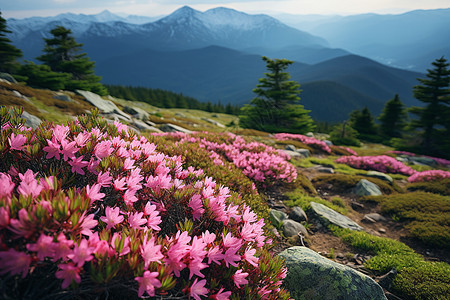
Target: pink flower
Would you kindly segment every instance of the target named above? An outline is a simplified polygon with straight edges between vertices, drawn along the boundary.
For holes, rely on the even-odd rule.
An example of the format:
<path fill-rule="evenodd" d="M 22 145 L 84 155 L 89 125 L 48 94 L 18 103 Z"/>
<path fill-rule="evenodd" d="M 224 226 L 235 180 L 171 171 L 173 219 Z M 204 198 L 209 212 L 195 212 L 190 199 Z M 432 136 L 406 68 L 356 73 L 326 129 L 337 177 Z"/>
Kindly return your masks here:
<path fill-rule="evenodd" d="M 93 214 L 86 216 L 83 213 L 82 219 L 81 217 L 82 222 L 81 226 L 82 230 L 81 233 L 87 236 L 93 235 L 92 234 L 91 229 L 98 225 L 98 221 L 94 219 L 95 215 Z"/>
<path fill-rule="evenodd" d="M 68 259 L 69 257 L 78 267 L 82 267 L 84 263 L 93 259 L 92 253 L 94 252 L 95 248 L 93 247 L 89 247 L 88 242 L 87 240 L 83 239 L 78 246 L 76 243 L 75 246 L 71 254 L 68 255 Z"/>
<path fill-rule="evenodd" d="M 126 205 L 132 205 L 133 203 L 138 201 L 138 199 L 135 195 L 136 191 L 131 189 L 127 189 L 124 194 L 123 197 L 123 199 Z"/>
<path fill-rule="evenodd" d="M 116 179 L 114 179 L 114 183 L 113 184 L 116 191 L 119 190 L 125 190 L 126 179 L 125 177 L 121 178 L 120 177 Z"/>
<path fill-rule="evenodd" d="M 152 237 L 147 243 L 147 237 L 145 237 L 142 245 L 140 251 L 145 264 L 144 268 L 147 269 L 150 263 L 153 262 L 158 262 L 165 257 L 164 256 L 160 251 L 161 247 L 161 245 L 155 245 L 155 237 Z"/>
<path fill-rule="evenodd" d="M 114 208 L 114 209 L 108 206 L 105 209 L 105 216 L 100 217 L 100 220 L 106 223 L 107 225 L 106 229 L 108 230 L 115 227 L 115 225 L 119 224 L 120 223 L 124 220 L 124 217 L 120 215 L 120 208 L 118 207 Z"/>
<path fill-rule="evenodd" d="M 223 292 L 224 288 L 221 288 L 218 292 L 217 294 L 210 296 L 213 298 L 211 299 L 220 300 L 228 300 L 232 293 L 230 292 L 232 291 Z"/>
<path fill-rule="evenodd" d="M 232 277 L 233 280 L 237 287 L 240 288 L 240 285 L 244 285 L 248 284 L 248 280 L 244 278 L 247 277 L 249 274 L 250 273 L 242 272 L 242 270 L 240 269 L 236 271 L 236 272 Z"/>
<path fill-rule="evenodd" d="M 214 262 L 219 265 L 221 264 L 220 260 L 223 260 L 224 256 L 223 252 L 219 246 L 215 246 L 215 247 L 209 249 L 208 252 L 207 257 L 208 255 L 208 264 L 211 264 L 211 262 Z"/>
<path fill-rule="evenodd" d="M 43 261 L 46 257 L 51 257 L 53 258 L 55 253 L 54 248 L 55 244 L 52 237 L 48 236 L 43 233 L 42 232 L 38 240 L 35 244 L 27 244 L 26 246 L 29 251 L 32 251 L 37 252 L 37 256 L 39 260 Z"/>
<path fill-rule="evenodd" d="M 145 291 L 149 296 L 155 296 L 155 288 L 157 288 L 161 287 L 161 283 L 157 278 L 159 274 L 160 273 L 156 272 L 145 271 L 142 277 L 135 277 L 135 280 L 139 282 L 139 286 L 138 297 L 142 297 Z"/>
<path fill-rule="evenodd" d="M 137 229 L 143 229 L 141 226 L 147 223 L 147 219 L 144 217 L 143 219 L 143 212 L 137 212 L 135 213 L 131 213 L 128 218 L 128 222 L 132 228 Z"/>
<path fill-rule="evenodd" d="M 155 209 L 157 209 L 156 205 L 151 205 L 150 201 L 149 203 L 148 201 L 144 209 L 144 213 L 148 216 L 148 221 L 147 226 L 151 227 L 152 229 L 156 231 L 160 231 L 162 229 L 158 226 L 161 222 L 161 217 L 159 216 L 159 212 Z"/>
<path fill-rule="evenodd" d="M 10 219 L 9 216 L 9 211 L 4 207 L 0 207 L 0 228 L 6 228 L 9 224 Z"/>
<path fill-rule="evenodd" d="M 16 234 L 16 235 L 28 238 L 32 235 L 35 229 L 35 225 L 34 227 L 30 222 L 29 216 L 27 210 L 23 208 L 21 209 L 20 209 L 18 213 L 19 219 L 10 219 L 10 230 Z"/>
<path fill-rule="evenodd" d="M 58 266 L 60 270 L 55 273 L 56 278 L 61 279 L 63 279 L 62 287 L 63 289 L 67 288 L 74 280 L 77 284 L 81 282 L 81 278 L 79 274 L 80 272 L 80 268 L 75 266 L 72 262 L 67 264 L 59 264 Z"/>
<path fill-rule="evenodd" d="M 25 174 L 19 174 L 19 177 L 22 181 L 19 186 L 17 190 L 20 194 L 26 197 L 32 195 L 34 199 L 35 198 L 40 194 L 43 188 L 43 186 L 38 184 L 37 180 L 35 179 L 35 175 L 30 169 L 25 172 Z"/>
<path fill-rule="evenodd" d="M 72 161 L 68 162 L 70 163 L 68 164 L 72 166 L 71 172 L 74 173 L 76 172 L 80 174 L 81 175 L 85 175 L 85 172 L 81 169 L 85 167 L 90 163 L 86 161 L 83 161 L 83 156 L 77 157 L 79 158 L 72 157 Z"/>
<path fill-rule="evenodd" d="M 201 300 L 200 296 L 206 296 L 208 292 L 208 289 L 204 287 L 206 283 L 206 280 L 204 279 L 198 282 L 197 281 L 198 279 L 196 278 L 190 288 L 190 296 L 197 300 Z"/>
<path fill-rule="evenodd" d="M 256 249 L 253 249 L 247 248 L 243 256 L 243 259 L 247 261 L 249 263 L 255 267 L 258 267 L 258 264 L 259 258 L 258 258 L 253 255 L 256 253 Z"/>
<path fill-rule="evenodd" d="M 101 200 L 105 195 L 104 193 L 100 193 L 101 184 L 94 184 L 91 188 L 88 184 L 86 187 L 86 194 L 91 201 L 91 205 L 94 201 Z"/>
<path fill-rule="evenodd" d="M 71 248 L 72 248 L 74 244 L 73 240 L 67 240 L 65 235 L 62 233 L 60 233 L 57 238 L 58 242 L 54 243 L 53 249 L 55 250 L 53 261 L 56 261 L 61 258 L 66 261 L 68 255 L 71 253 Z"/>
<path fill-rule="evenodd" d="M 188 266 L 189 270 L 190 270 L 189 279 L 191 279 L 193 275 L 196 275 L 202 278 L 206 277 L 200 272 L 203 269 L 208 267 L 209 266 L 201 261 L 203 260 L 198 259 L 194 259 L 192 260 L 191 260 Z"/>
<path fill-rule="evenodd" d="M 238 249 L 234 248 L 231 248 L 225 251 L 224 258 L 223 258 L 227 267 L 229 267 L 229 264 L 234 266 L 236 267 L 238 266 L 236 262 L 241 260 L 241 256 L 236 254 L 236 253 Z"/>
<path fill-rule="evenodd" d="M 12 132 L 11 137 L 8 138 L 9 146 L 10 144 L 11 149 L 16 150 L 22 150 L 23 146 L 23 145 L 27 140 L 27 138 L 21 134 L 19 134 L 15 137 L 14 132 L 13 134 Z"/>
<path fill-rule="evenodd" d="M 7 251 L 0 252 L 0 275 L 3 275 L 9 273 L 13 275 L 22 273 L 22 278 L 25 278 L 28 272 L 30 264 L 32 260 L 30 256 L 25 253 L 17 251 L 13 249 L 10 249 Z"/>
<path fill-rule="evenodd" d="M 11 198 L 11 195 L 15 186 L 15 185 L 12 181 L 10 176 L 0 172 L 0 198 L 1 198 L 5 197 L 8 201 L 8 203 Z"/>
<path fill-rule="evenodd" d="M 96 145 L 94 149 L 94 153 L 97 158 L 101 160 L 102 159 L 109 156 L 114 150 L 115 149 L 110 146 L 112 145 L 111 141 L 102 141 Z"/>
<path fill-rule="evenodd" d="M 74 159 L 75 157 L 75 153 L 80 149 L 76 147 L 76 143 L 77 142 L 73 141 L 69 143 L 64 138 L 61 142 L 62 149 L 61 154 L 65 155 L 64 156 L 64 160 L 67 161 L 70 157 L 70 159 Z"/>
<path fill-rule="evenodd" d="M 125 170 L 129 170 L 133 168 L 135 162 L 136 161 L 130 158 L 126 158 L 124 162 L 124 164 L 123 169 Z"/>
<path fill-rule="evenodd" d="M 113 177 L 111 176 L 110 175 L 109 171 L 108 171 L 104 173 L 102 172 L 99 173 L 97 179 L 97 183 L 101 185 L 103 187 L 109 187 L 111 184 Z"/>
<path fill-rule="evenodd" d="M 65 139 L 65 138 L 70 130 L 71 129 L 67 126 L 57 125 L 53 128 L 53 136 L 56 140 L 60 142 Z"/>
<path fill-rule="evenodd" d="M 42 149 L 47 152 L 46 159 L 50 159 L 50 158 L 54 157 L 58 160 L 60 159 L 61 147 L 57 142 L 53 142 L 47 139 L 47 144 L 49 144 Z"/>
<path fill-rule="evenodd" d="M 200 220 L 200 219 L 204 212 L 203 203 L 200 195 L 197 194 L 193 196 L 192 197 L 189 201 L 188 205 L 193 211 L 192 213 L 194 221 L 195 220 Z"/>

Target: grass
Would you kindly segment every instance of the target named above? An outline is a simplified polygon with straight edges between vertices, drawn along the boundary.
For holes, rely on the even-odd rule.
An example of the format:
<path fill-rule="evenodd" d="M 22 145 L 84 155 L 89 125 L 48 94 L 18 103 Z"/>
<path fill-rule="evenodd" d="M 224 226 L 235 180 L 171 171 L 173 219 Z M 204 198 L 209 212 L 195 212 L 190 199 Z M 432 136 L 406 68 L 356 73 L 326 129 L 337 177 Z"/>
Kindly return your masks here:
<path fill-rule="evenodd" d="M 429 245 L 440 247 L 450 247 L 450 197 L 436 194 L 418 191 L 404 194 L 396 194 L 388 196 L 378 196 L 364 197 L 363 200 L 368 201 L 374 201 L 379 203 L 382 212 L 392 215 L 400 222 L 404 222 L 406 227 L 409 231 L 409 235 Z"/>
<path fill-rule="evenodd" d="M 305 193 L 302 189 L 297 189 L 286 193 L 286 196 L 290 199 L 284 203 L 289 207 L 300 206 L 305 212 L 311 208 L 310 202 L 316 202 L 324 205 L 344 215 L 348 213 L 348 209 L 344 206 L 338 205 L 318 197 L 310 196 Z"/>
<path fill-rule="evenodd" d="M 413 251 L 414 250 L 402 243 L 388 238 L 377 237 L 364 232 L 353 231 L 330 225 L 329 227 L 333 234 L 339 237 L 345 242 L 357 249 L 364 251 L 374 256 L 365 264 L 367 268 L 375 271 L 380 275 L 389 272 L 392 268 L 396 268 L 398 272 L 392 283 L 392 292 L 404 299 L 447 299 L 450 294 L 450 265 L 443 262 L 433 262 L 425 261 L 423 257 Z"/>
<path fill-rule="evenodd" d="M 407 186 L 407 190 L 410 191 L 421 191 L 433 193 L 448 196 L 450 196 L 450 178 L 444 178 L 446 179 L 435 180 L 437 181 L 422 182 L 412 183 Z"/>

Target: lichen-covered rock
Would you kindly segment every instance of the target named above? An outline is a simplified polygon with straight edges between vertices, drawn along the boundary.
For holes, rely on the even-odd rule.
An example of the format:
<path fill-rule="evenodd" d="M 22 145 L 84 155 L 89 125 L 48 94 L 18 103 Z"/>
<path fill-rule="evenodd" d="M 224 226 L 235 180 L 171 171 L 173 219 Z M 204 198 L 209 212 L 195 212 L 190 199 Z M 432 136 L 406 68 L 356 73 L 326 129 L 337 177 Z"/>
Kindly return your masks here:
<path fill-rule="evenodd" d="M 275 227 L 278 228 L 282 225 L 282 222 L 288 218 L 288 215 L 285 213 L 284 212 L 272 209 L 270 211 L 270 216 L 269 214 L 271 224 Z"/>
<path fill-rule="evenodd" d="M 351 230 L 361 231 L 363 228 L 355 222 L 345 216 L 322 204 L 314 202 L 311 202 L 310 204 L 313 212 L 317 215 L 324 225 L 327 225 L 331 223 L 343 228 L 347 228 Z"/>
<path fill-rule="evenodd" d="M 289 248 L 279 254 L 286 262 L 287 272 L 287 276 L 284 281 L 285 287 L 289 290 L 292 297 L 297 300 L 307 299 L 308 300 L 336 300 L 340 299 L 345 300 L 383 300 L 387 299 L 384 294 L 383 289 L 371 278 L 351 268 L 334 262 L 305 247 L 298 246 Z"/>
<path fill-rule="evenodd" d="M 127 120 L 131 120 L 130 116 L 125 113 L 118 108 L 112 101 L 106 100 L 105 100 L 101 97 L 93 92 L 80 90 L 76 90 L 76 92 L 82 96 L 91 104 L 97 108 L 101 113 L 110 114 L 116 114 L 120 115 L 126 119 Z"/>
<path fill-rule="evenodd" d="M 354 193 L 359 196 L 375 196 L 382 195 L 382 193 L 379 187 L 375 184 L 365 179 L 361 179 L 356 186 L 354 190 Z"/>
<path fill-rule="evenodd" d="M 139 119 L 140 120 L 145 121 L 149 118 L 150 114 L 146 111 L 142 109 L 137 107 L 125 106 L 123 109 L 124 112 L 129 114 L 132 115 L 135 119 Z"/>
<path fill-rule="evenodd" d="M 303 236 L 305 236 L 309 235 L 305 227 L 301 224 L 293 220 L 287 219 L 282 222 L 282 228 L 284 236 L 287 237 L 297 236 L 300 232 Z"/>
<path fill-rule="evenodd" d="M 368 171 L 366 175 L 366 176 L 380 179 L 388 182 L 391 183 L 393 182 L 393 178 L 390 176 L 384 173 L 376 171 Z"/>
<path fill-rule="evenodd" d="M 41 119 L 25 111 L 22 112 L 21 118 L 25 119 L 25 124 L 27 127 L 36 128 L 42 123 Z"/>

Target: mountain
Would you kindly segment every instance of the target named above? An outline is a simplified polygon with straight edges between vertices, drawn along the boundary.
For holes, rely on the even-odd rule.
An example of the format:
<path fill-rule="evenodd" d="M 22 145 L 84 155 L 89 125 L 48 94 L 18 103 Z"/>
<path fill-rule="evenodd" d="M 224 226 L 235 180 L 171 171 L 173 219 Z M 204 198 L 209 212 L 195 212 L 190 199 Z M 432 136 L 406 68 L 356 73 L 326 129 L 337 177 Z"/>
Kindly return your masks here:
<path fill-rule="evenodd" d="M 97 63 L 97 73 L 103 76 L 104 83 L 140 86 L 145 86 L 175 91 L 205 101 L 239 104 L 247 103 L 255 96 L 252 91 L 266 70 L 265 65 L 260 56 L 216 46 L 204 47 L 206 48 L 180 51 L 156 51 L 150 49 L 119 57 L 115 57 Z M 349 55 L 310 65 L 296 62 L 288 68 L 293 80 L 301 83 L 301 104 L 312 111 L 312 116 L 318 120 L 337 121 L 346 120 L 350 111 L 368 106 L 374 114 L 379 114 L 386 101 L 398 93 L 402 101 L 408 106 L 420 104 L 412 96 L 412 87 L 417 84 L 416 78 L 422 77 L 422 74 L 389 67 L 368 59 L 354 55 Z"/>
<path fill-rule="evenodd" d="M 393 15 L 367 14 L 348 16 L 344 17 L 340 16 L 317 17 L 307 16 L 292 16 L 280 15 L 279 19 L 294 27 L 322 37 L 329 41 L 332 47 L 343 48 L 354 53 L 365 56 L 386 64 L 412 70 L 423 72 L 428 68 L 431 62 L 442 56 L 450 57 L 450 8 L 446 9 L 426 10 L 417 10 L 401 14 Z"/>
<path fill-rule="evenodd" d="M 227 8 L 215 8 L 202 13 L 185 5 L 168 16 L 162 18 L 157 21 L 143 24 L 135 24 L 128 22 L 121 17 L 110 13 L 106 11 L 98 15 L 88 16 L 84 15 L 64 14 L 52 18 L 8 19 L 8 25 L 13 33 L 9 35 L 14 44 L 23 50 L 25 59 L 33 59 L 39 55 L 44 45 L 41 37 L 48 37 L 51 29 L 60 25 L 71 29 L 77 41 L 84 43 L 86 50 L 89 50 L 89 55 L 95 59 L 104 57 L 106 48 L 109 57 L 121 55 L 141 49 L 166 50 L 177 51 L 204 47 L 215 45 L 240 50 L 248 48 L 279 49 L 289 46 L 298 46 L 317 49 L 327 48 L 327 42 L 323 39 L 290 27 L 273 18 L 266 15 L 250 15 Z"/>

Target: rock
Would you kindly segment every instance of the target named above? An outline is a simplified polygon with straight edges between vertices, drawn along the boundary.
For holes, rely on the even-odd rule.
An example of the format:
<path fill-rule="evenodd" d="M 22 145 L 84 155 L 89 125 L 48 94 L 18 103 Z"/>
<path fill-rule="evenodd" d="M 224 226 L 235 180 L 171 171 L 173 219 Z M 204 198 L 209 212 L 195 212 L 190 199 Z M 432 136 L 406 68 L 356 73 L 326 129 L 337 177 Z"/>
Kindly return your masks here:
<path fill-rule="evenodd" d="M 131 125 L 132 125 L 138 129 L 139 130 L 152 130 L 153 126 L 151 126 L 140 120 L 136 119 L 135 119 L 131 121 Z"/>
<path fill-rule="evenodd" d="M 367 223 L 376 223 L 376 222 L 375 220 L 371 218 L 366 215 L 365 215 L 361 221 Z"/>
<path fill-rule="evenodd" d="M 402 157 L 396 157 L 396 160 L 401 162 L 404 163 L 408 163 L 409 159 L 408 161 L 408 158 Z"/>
<path fill-rule="evenodd" d="M 82 96 L 90 103 L 94 106 L 99 109 L 99 111 L 106 114 L 110 114 L 114 113 L 120 115 L 127 120 L 131 119 L 129 115 L 121 111 L 113 102 L 109 100 L 105 100 L 98 95 L 89 91 L 76 90 L 76 92 Z"/>
<path fill-rule="evenodd" d="M 436 161 L 430 158 L 419 156 L 411 156 L 410 158 L 409 156 L 409 161 L 410 161 L 415 164 L 422 165 L 431 166 L 435 166 L 437 165 Z"/>
<path fill-rule="evenodd" d="M 207 118 L 202 118 L 202 120 L 207 121 L 207 122 L 212 124 L 218 127 L 222 128 L 226 128 L 226 126 L 217 121 Z"/>
<path fill-rule="evenodd" d="M 282 228 L 284 236 L 287 237 L 297 236 L 299 232 L 300 233 L 304 236 L 305 236 L 309 235 L 305 227 L 301 224 L 295 221 L 288 219 L 287 219 L 282 222 Z"/>
<path fill-rule="evenodd" d="M 376 171 L 368 171 L 366 175 L 366 176 L 380 179 L 384 180 L 390 183 L 394 182 L 393 181 L 392 177 L 384 173 Z"/>
<path fill-rule="evenodd" d="M 372 279 L 368 276 L 351 268 L 332 261 L 305 247 L 296 246 L 286 249 L 278 255 L 286 260 L 287 276 L 284 281 L 284 284 L 294 299 L 323 300 L 345 299 L 346 300 L 360 300 L 365 299 L 382 300 L 386 299 L 382 288 Z"/>
<path fill-rule="evenodd" d="M 310 156 L 310 151 L 307 149 L 296 149 L 296 152 L 300 154 L 304 157 L 306 158 Z"/>
<path fill-rule="evenodd" d="M 145 123 L 150 126 L 156 126 L 156 123 L 153 122 L 148 120 L 144 120 Z"/>
<path fill-rule="evenodd" d="M 8 73 L 0 73 L 0 79 L 2 79 L 8 82 L 17 84 L 17 82 L 13 76 Z"/>
<path fill-rule="evenodd" d="M 306 136 L 314 138 L 314 133 L 313 132 L 309 132 L 305 134 Z"/>
<path fill-rule="evenodd" d="M 314 202 L 311 202 L 311 209 L 319 218 L 326 226 L 331 223 L 343 228 L 347 228 L 353 230 L 360 231 L 364 229 L 362 227 L 347 217 L 329 208 L 322 204 Z"/>
<path fill-rule="evenodd" d="M 272 209 L 270 210 L 270 214 L 269 216 L 271 224 L 275 227 L 278 228 L 282 225 L 283 221 L 287 219 L 288 217 L 289 216 L 285 213 L 284 212 Z"/>
<path fill-rule="evenodd" d="M 179 113 L 179 112 L 174 115 L 182 118 L 187 118 L 185 117 L 187 116 L 182 113 Z"/>
<path fill-rule="evenodd" d="M 292 158 L 293 157 L 303 157 L 302 155 L 295 151 L 287 150 L 281 150 L 283 151 L 287 154 Z"/>
<path fill-rule="evenodd" d="M 180 132 L 188 134 L 190 134 L 193 132 L 180 126 L 168 123 L 165 124 L 163 124 L 160 126 L 160 130 L 161 130 L 164 132 Z"/>
<path fill-rule="evenodd" d="M 334 170 L 333 168 L 323 167 L 320 167 L 316 168 L 317 171 L 323 173 L 334 174 Z"/>
<path fill-rule="evenodd" d="M 286 145 L 285 148 L 285 150 L 295 151 L 298 149 L 293 145 Z"/>
<path fill-rule="evenodd" d="M 352 200 L 351 205 L 354 210 L 362 210 L 366 207 L 363 204 L 355 201 L 353 201 Z"/>
<path fill-rule="evenodd" d="M 333 146 L 333 143 L 332 142 L 328 140 L 324 140 L 325 144 L 328 146 Z"/>
<path fill-rule="evenodd" d="M 32 115 L 25 111 L 24 110 L 21 116 L 24 120 L 25 118 L 25 126 L 31 127 L 35 129 L 36 128 L 42 123 L 41 119 L 33 115 Z"/>
<path fill-rule="evenodd" d="M 73 99 L 69 96 L 66 94 L 59 92 L 58 92 L 52 97 L 55 99 L 60 100 L 66 102 L 73 102 Z"/>
<path fill-rule="evenodd" d="M 382 195 L 382 193 L 377 185 L 365 179 L 361 179 L 358 183 L 355 188 L 354 193 L 359 196 L 373 196 Z"/>
<path fill-rule="evenodd" d="M 295 221 L 300 222 L 304 221 L 308 221 L 308 218 L 306 214 L 302 208 L 298 206 L 295 206 L 292 210 L 289 215 L 289 218 Z"/>
<path fill-rule="evenodd" d="M 381 215 L 377 213 L 370 213 L 365 215 L 365 216 L 369 217 L 377 222 L 383 221 L 381 222 L 387 221 L 386 218 Z"/>
<path fill-rule="evenodd" d="M 145 121 L 149 118 L 149 113 L 144 110 L 140 108 L 128 106 L 125 106 L 123 110 L 124 112 L 129 114 L 133 116 L 133 118 Z M 150 125 L 153 126 L 155 125 Z"/>
<path fill-rule="evenodd" d="M 379 232 L 384 234 L 385 232 L 386 234 L 386 230 L 383 228 L 379 228 L 378 230 Z"/>

